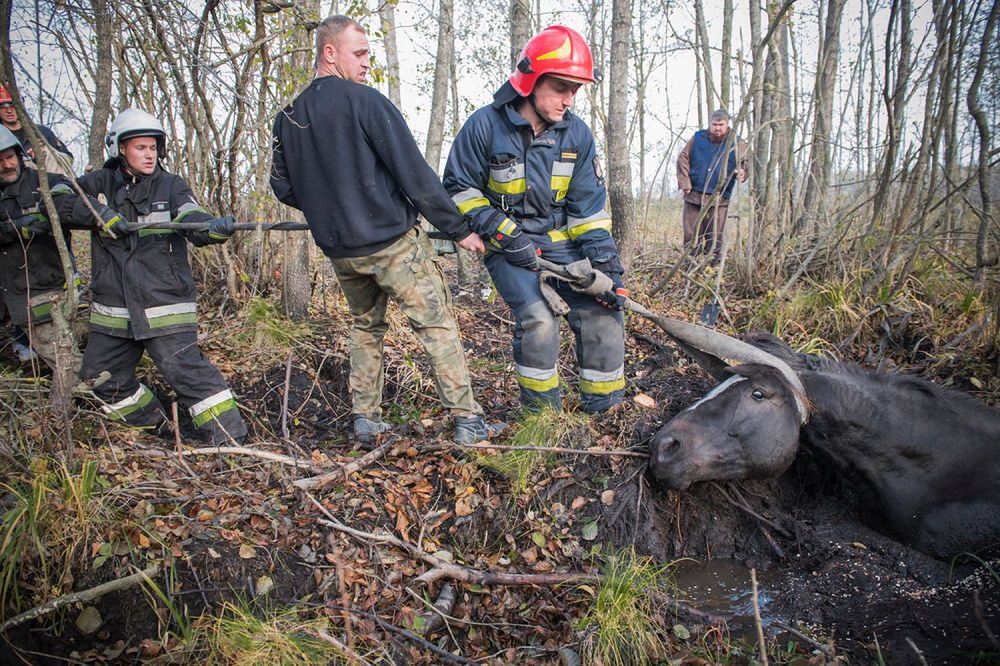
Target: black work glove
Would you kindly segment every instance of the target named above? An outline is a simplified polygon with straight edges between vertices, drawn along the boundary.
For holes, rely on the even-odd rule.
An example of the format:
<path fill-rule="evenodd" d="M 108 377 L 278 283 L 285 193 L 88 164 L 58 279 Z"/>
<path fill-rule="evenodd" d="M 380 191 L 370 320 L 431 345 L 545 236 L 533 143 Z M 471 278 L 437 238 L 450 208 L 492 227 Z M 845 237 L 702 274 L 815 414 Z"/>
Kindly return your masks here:
<path fill-rule="evenodd" d="M 137 227 L 123 217 L 115 210 L 104 204 L 99 203 L 94 203 L 94 208 L 101 231 L 108 236 L 115 237 L 135 232 Z"/>
<path fill-rule="evenodd" d="M 499 232 L 495 236 L 501 245 L 506 261 L 512 265 L 534 271 L 538 270 L 537 258 L 540 254 L 540 250 L 535 245 L 519 228 L 512 234 L 503 234 Z"/>
<path fill-rule="evenodd" d="M 11 221 L 13 225 L 23 239 L 28 240 L 32 239 L 36 235 L 51 233 L 51 225 L 47 218 L 41 213 L 33 213 L 16 218 Z"/>
<path fill-rule="evenodd" d="M 614 285 L 613 289 L 594 296 L 594 301 L 603 307 L 616 311 L 622 311 L 630 293 L 624 287 L 621 273 L 613 272 L 608 274 Z"/>
<path fill-rule="evenodd" d="M 223 242 L 229 239 L 235 232 L 235 219 L 231 216 L 222 216 L 224 217 L 214 218 L 208 221 L 208 234 L 210 239 L 217 242 Z"/>

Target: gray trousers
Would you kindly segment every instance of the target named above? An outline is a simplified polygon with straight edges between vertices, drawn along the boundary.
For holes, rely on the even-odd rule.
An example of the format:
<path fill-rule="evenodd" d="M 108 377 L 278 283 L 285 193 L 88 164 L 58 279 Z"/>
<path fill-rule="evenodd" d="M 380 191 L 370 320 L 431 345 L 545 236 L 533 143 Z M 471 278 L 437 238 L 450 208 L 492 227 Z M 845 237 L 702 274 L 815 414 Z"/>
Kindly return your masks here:
<path fill-rule="evenodd" d="M 693 191 L 684 197 L 684 206 L 682 219 L 684 243 L 692 255 L 712 254 L 715 261 L 719 260 L 722 252 L 725 226 L 728 213 L 729 200 L 721 199 L 713 206 L 708 205 L 711 196 L 699 192 Z"/>

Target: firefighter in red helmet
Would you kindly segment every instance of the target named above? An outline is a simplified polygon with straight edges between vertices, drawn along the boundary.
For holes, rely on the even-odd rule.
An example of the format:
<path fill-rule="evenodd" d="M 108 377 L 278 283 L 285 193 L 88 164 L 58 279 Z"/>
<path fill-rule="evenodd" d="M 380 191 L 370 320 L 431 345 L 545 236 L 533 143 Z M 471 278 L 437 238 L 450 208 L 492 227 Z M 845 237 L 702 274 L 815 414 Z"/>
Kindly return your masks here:
<path fill-rule="evenodd" d="M 585 259 L 612 278 L 615 288 L 593 299 L 560 286 L 558 290 L 572 310 L 566 317 L 576 337 L 581 408 L 588 412 L 604 411 L 621 401 L 624 391 L 624 337 L 622 311 L 626 296 L 618 250 L 611 234 L 611 218 L 606 209 L 606 191 L 592 132 L 570 109 L 580 85 L 596 82 L 591 52 L 584 38 L 572 28 L 555 24 L 528 40 L 508 81 L 494 94 L 494 102 L 472 114 L 455 139 L 445 171 L 444 184 L 473 229 L 487 240 L 487 267 L 498 290 L 517 318 L 512 346 L 522 406 L 530 410 L 546 406 L 558 409 L 563 404 L 557 366 L 560 345 L 559 320 L 544 302 L 538 283 L 537 256 L 562 265 Z"/>

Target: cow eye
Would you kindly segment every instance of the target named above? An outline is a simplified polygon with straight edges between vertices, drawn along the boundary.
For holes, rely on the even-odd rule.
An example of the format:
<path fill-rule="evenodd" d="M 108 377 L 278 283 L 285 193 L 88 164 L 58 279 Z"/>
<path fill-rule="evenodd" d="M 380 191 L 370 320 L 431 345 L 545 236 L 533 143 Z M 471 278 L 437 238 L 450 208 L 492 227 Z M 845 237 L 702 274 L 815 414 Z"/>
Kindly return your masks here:
<path fill-rule="evenodd" d="M 754 400 L 759 402 L 764 400 L 765 396 L 763 392 L 758 389 L 754 389 L 751 394 L 751 396 Z"/>

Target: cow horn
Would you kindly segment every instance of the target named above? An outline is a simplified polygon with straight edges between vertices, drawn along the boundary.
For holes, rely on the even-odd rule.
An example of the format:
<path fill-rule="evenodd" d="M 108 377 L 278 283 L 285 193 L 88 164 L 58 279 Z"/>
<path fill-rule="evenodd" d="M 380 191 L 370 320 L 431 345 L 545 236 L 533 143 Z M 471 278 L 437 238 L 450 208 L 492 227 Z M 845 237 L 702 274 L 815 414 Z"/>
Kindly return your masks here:
<path fill-rule="evenodd" d="M 629 309 L 647 318 L 661 328 L 684 347 L 689 347 L 706 354 L 723 359 L 731 359 L 743 362 L 757 363 L 777 369 L 791 386 L 797 410 L 802 424 L 808 421 L 808 410 L 806 404 L 806 392 L 801 380 L 791 367 L 781 359 L 749 344 L 706 327 L 672 318 L 657 315 L 641 305 L 629 299 L 628 304 Z"/>

